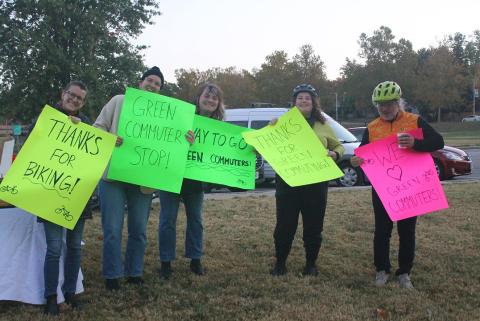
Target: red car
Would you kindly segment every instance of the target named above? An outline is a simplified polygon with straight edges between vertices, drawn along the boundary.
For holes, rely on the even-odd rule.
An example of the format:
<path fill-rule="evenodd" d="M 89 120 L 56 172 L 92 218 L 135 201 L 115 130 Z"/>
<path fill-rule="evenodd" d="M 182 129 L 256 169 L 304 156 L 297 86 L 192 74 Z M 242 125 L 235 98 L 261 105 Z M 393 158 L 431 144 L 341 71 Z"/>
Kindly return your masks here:
<path fill-rule="evenodd" d="M 449 179 L 453 178 L 454 176 L 465 175 L 471 174 L 471 164 L 472 162 L 468 154 L 463 150 L 445 145 L 443 149 L 438 150 L 431 153 L 432 157 L 434 160 L 436 169 L 439 176 L 440 180 Z"/>
<path fill-rule="evenodd" d="M 445 145 L 443 149 L 440 149 L 431 153 L 440 180 L 450 179 L 455 176 L 466 175 L 471 174 L 471 167 L 472 163 L 471 159 L 467 153 L 463 150 Z M 360 142 L 364 132 L 367 127 L 357 127 L 348 129 Z"/>

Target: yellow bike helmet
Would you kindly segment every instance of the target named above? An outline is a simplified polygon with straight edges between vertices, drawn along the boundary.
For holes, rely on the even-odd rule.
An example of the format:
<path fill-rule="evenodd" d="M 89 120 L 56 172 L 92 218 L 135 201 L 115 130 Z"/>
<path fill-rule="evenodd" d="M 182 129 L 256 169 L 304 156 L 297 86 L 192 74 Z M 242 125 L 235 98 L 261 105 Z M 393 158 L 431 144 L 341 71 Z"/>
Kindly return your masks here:
<path fill-rule="evenodd" d="M 395 100 L 399 100 L 402 96 L 402 92 L 400 86 L 396 82 L 390 81 L 386 81 L 377 85 L 373 91 L 372 96 L 372 100 L 373 104 L 376 104 L 382 102 Z"/>

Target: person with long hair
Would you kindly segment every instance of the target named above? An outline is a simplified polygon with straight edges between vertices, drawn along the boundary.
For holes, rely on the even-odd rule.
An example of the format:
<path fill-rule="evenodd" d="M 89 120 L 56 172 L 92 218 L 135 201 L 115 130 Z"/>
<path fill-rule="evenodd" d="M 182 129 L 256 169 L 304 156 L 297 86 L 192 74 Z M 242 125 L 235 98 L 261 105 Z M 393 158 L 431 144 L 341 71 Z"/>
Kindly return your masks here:
<path fill-rule="evenodd" d="M 289 186 L 277 173 L 276 178 L 276 223 L 274 237 L 276 262 L 271 274 L 275 276 L 283 275 L 287 272 L 286 263 L 298 225 L 299 214 L 302 213 L 303 227 L 303 237 L 306 259 L 303 275 L 308 276 L 318 276 L 318 269 L 316 263 L 321 245 L 324 218 L 326 209 L 328 188 L 328 182 L 323 182 L 294 187 Z M 320 141 L 328 151 L 328 155 L 337 162 L 344 154 L 344 148 L 336 137 L 331 127 L 326 123 L 326 119 L 322 113 L 317 92 L 314 87 L 308 84 L 300 84 L 293 89 L 292 104 L 298 108 L 314 131 Z"/>
<path fill-rule="evenodd" d="M 401 87 L 394 81 L 384 81 L 376 86 L 372 94 L 372 101 L 380 116 L 368 124 L 367 129 L 364 133 L 360 146 L 397 134 L 399 148 L 404 148 L 422 152 L 431 152 L 443 148 L 444 144 L 443 137 L 432 127 L 418 115 L 404 111 Z M 374 264 L 376 269 L 375 284 L 378 288 L 386 285 L 390 275 L 391 265 L 389 252 L 391 235 L 393 227 L 393 223 L 374 188 L 372 186 L 372 200 L 375 222 L 375 227 L 373 244 L 374 250 Z M 415 254 L 415 234 L 417 217 L 411 217 L 397 222 L 397 228 L 399 237 L 398 268 L 395 273 L 397 277 L 401 288 L 411 289 L 414 287 L 411 281 L 410 276 Z M 406 131 L 422 128 L 424 139 L 417 139 Z M 350 163 L 354 166 L 360 166 L 364 161 L 361 157 L 353 156 Z"/>
<path fill-rule="evenodd" d="M 171 263 L 176 257 L 176 224 L 180 202 L 183 201 L 185 207 L 187 222 L 185 240 L 185 257 L 190 258 L 190 270 L 197 275 L 205 275 L 205 270 L 201 262 L 201 258 L 203 254 L 203 233 L 202 210 L 204 195 L 202 182 L 184 178 L 180 194 L 164 191 L 159 191 L 160 205 L 160 218 L 158 230 L 159 248 L 159 254 L 161 263 L 160 274 L 160 278 L 166 280 L 170 279 L 173 271 Z M 200 87 L 195 100 L 196 110 L 196 114 L 219 120 L 223 120 L 224 113 L 223 96 L 222 90 L 216 85 L 212 83 L 207 83 Z"/>

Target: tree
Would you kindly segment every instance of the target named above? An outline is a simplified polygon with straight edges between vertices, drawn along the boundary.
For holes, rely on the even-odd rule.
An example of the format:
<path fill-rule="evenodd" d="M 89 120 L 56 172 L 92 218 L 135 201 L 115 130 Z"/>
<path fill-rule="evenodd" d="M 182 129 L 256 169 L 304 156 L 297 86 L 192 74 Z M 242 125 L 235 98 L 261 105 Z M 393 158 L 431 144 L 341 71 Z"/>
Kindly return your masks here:
<path fill-rule="evenodd" d="M 467 84 L 467 79 L 462 73 L 462 66 L 456 62 L 455 56 L 449 50 L 447 47 L 439 47 L 432 51 L 432 53 L 427 59 L 419 71 L 418 78 L 419 76 L 418 85 L 416 88 L 416 96 L 424 105 L 429 106 L 429 112 L 436 114 L 438 123 L 442 118 L 442 110 L 453 111 L 457 112 L 461 110 L 465 103 L 463 98 L 463 94 Z"/>
<path fill-rule="evenodd" d="M 298 81 L 295 76 L 295 70 L 293 64 L 289 61 L 287 53 L 284 51 L 276 51 L 266 57 L 266 61 L 262 64 L 260 69 L 254 74 L 257 86 L 257 96 L 262 101 L 277 104 L 281 106 L 286 106 L 291 100 L 291 91 Z"/>
<path fill-rule="evenodd" d="M 182 69 L 175 70 L 175 75 L 177 82 L 177 91 L 174 93 L 176 98 L 192 102 L 200 85 L 205 82 L 209 80 L 197 69 Z"/>
<path fill-rule="evenodd" d="M 146 24 L 151 24 L 154 16 L 160 14 L 157 2 L 153 0 L 120 1 L 106 0 L 102 1 L 94 0 L 46 0 L 42 1 L 26 0 L 24 1 L 4 1 L 0 2 L 0 80 L 1 84 L 0 93 L 1 117 L 28 121 L 36 116 L 45 103 L 55 103 L 59 96 L 60 89 L 70 81 L 76 79 L 84 81 L 89 89 L 86 111 L 91 116 L 96 116 L 98 111 L 111 96 L 123 92 L 126 85 L 135 85 L 144 68 L 140 51 L 146 47 L 131 45 L 130 40 L 140 34 Z"/>
<path fill-rule="evenodd" d="M 393 62 L 395 58 L 395 51 L 396 45 L 393 41 L 395 37 L 392 33 L 391 29 L 385 26 L 381 26 L 379 30 L 375 30 L 372 36 L 368 37 L 365 33 L 362 33 L 358 42 L 360 46 L 359 58 L 360 57 L 366 60 L 367 64 L 371 63 L 384 62 L 384 63 Z"/>
<path fill-rule="evenodd" d="M 250 105 L 256 99 L 255 92 L 255 80 L 252 74 L 245 70 L 238 71 L 233 67 L 227 68 L 212 68 L 204 71 L 200 71 L 196 69 L 179 69 L 174 72 L 177 80 L 177 88 L 172 93 L 180 99 L 193 102 L 197 93 L 199 87 L 206 82 L 212 82 L 218 85 L 224 93 L 224 98 L 226 106 L 233 106 L 237 107 Z"/>
<path fill-rule="evenodd" d="M 295 55 L 293 58 L 293 62 L 294 68 L 300 78 L 299 81 L 301 82 L 314 84 L 326 80 L 325 68 L 324 64 L 319 55 L 316 55 L 312 46 L 308 44 L 300 47 L 300 53 Z"/>
<path fill-rule="evenodd" d="M 359 56 L 365 61 L 363 65 L 353 60 L 348 59 L 342 69 L 342 78 L 339 85 L 339 92 L 348 92 L 348 100 L 354 107 L 358 116 L 365 116 L 373 112 L 371 98 L 371 94 L 374 87 L 379 83 L 383 81 L 390 80 L 398 82 L 409 98 L 413 96 L 413 88 L 415 85 L 416 71 L 418 63 L 416 54 L 412 47 L 412 43 L 406 39 L 400 38 L 397 43 L 391 29 L 385 26 L 381 26 L 379 30 L 375 30 L 372 36 L 368 36 L 364 33 L 361 34 L 358 42 L 360 47 Z"/>

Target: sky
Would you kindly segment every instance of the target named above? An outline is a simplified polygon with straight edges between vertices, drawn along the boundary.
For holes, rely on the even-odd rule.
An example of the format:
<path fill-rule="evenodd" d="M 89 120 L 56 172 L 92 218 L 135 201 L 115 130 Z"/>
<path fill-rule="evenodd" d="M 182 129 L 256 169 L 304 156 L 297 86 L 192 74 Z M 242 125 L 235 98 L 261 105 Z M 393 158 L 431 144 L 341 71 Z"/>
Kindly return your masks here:
<path fill-rule="evenodd" d="M 414 50 L 436 45 L 447 36 L 459 32 L 465 35 L 472 35 L 474 30 L 480 29 L 480 0 L 435 1 L 413 0 L 392 1 L 364 0 L 339 0 L 335 1 L 309 0 L 288 1 L 284 0 L 160 0 L 161 15 L 154 18 L 154 24 L 146 27 L 142 35 L 135 39 L 135 43 L 150 46 L 143 52 L 145 64 L 149 67 L 155 65 L 159 66 L 168 82 L 176 82 L 174 71 L 179 68 L 204 70 L 215 67 L 227 68 L 232 66 L 250 71 L 254 68 L 260 68 L 266 56 L 278 50 L 284 50 L 291 59 L 302 45 L 310 44 L 325 64 L 327 77 L 332 80 L 340 76 L 341 68 L 347 58 L 359 60 L 358 56 L 359 48 L 358 42 L 361 32 L 370 36 L 383 25 L 391 29 L 396 41 L 403 37 L 412 42 Z"/>

